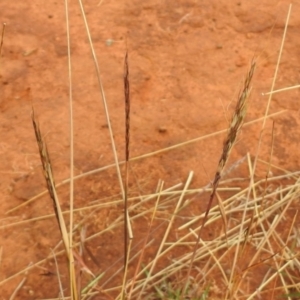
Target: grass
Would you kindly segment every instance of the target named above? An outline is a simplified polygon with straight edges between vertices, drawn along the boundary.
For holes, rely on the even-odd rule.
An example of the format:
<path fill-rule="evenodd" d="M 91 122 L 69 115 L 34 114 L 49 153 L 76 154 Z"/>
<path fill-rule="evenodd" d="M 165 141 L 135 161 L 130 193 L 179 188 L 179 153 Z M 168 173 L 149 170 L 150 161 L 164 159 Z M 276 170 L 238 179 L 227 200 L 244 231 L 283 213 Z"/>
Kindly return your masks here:
<path fill-rule="evenodd" d="M 10 299 L 15 299 L 26 281 L 26 272 L 41 267 L 50 260 L 55 262 L 55 287 L 59 293 L 57 299 L 246 299 L 294 299 L 300 292 L 298 269 L 300 265 L 297 249 L 300 243 L 300 234 L 296 225 L 298 216 L 297 203 L 300 193 L 299 177 L 300 171 L 291 172 L 272 164 L 272 150 L 267 160 L 260 158 L 259 153 L 263 135 L 259 139 L 255 156 L 249 153 L 242 161 L 228 166 L 229 155 L 237 139 L 241 126 L 261 122 L 263 133 L 266 121 L 270 118 L 269 107 L 276 77 L 275 73 L 268 104 L 264 117 L 243 123 L 255 64 L 252 63 L 245 79 L 229 128 L 189 141 L 137 157 L 130 158 L 130 116 L 129 61 L 126 53 L 124 78 L 125 94 L 125 161 L 119 161 L 99 68 L 83 6 L 80 1 L 81 9 L 93 57 L 111 139 L 111 145 L 115 160 L 114 164 L 76 176 L 73 169 L 74 159 L 71 141 L 70 178 L 56 184 L 49 153 L 34 112 L 32 118 L 45 178 L 54 210 L 52 214 L 1 225 L 1 229 L 15 228 L 40 221 L 56 218 L 63 243 L 59 242 L 47 257 L 30 265 L 0 282 L 2 286 L 16 278 L 23 277 L 12 293 Z M 190 172 L 182 183 L 169 187 L 160 179 L 155 192 L 146 195 L 129 188 L 130 163 L 143 158 L 152 156 L 227 132 L 223 146 L 213 182 L 201 188 L 193 188 L 194 171 Z M 74 184 L 84 178 L 102 173 L 114 167 L 117 171 L 121 196 L 106 199 L 101 197 L 93 203 L 80 207 L 74 207 Z M 106 268 L 101 267 L 106 257 L 96 257 L 94 246 L 102 240 L 108 241 L 108 235 L 117 240 L 117 251 L 111 243 L 106 254 L 115 251 Z M 106 208 L 116 214 L 104 227 L 94 228 L 93 220 Z M 70 207 L 66 210 L 62 209 L 58 196 L 60 189 L 70 185 Z M 226 179 L 230 172 L 243 167 L 249 173 L 242 178 Z M 47 190 L 6 213 L 8 214 L 21 209 L 45 195 Z M 70 141 L 73 137 L 72 108 L 72 83 L 70 79 Z M 199 213 L 199 198 L 208 200 L 206 210 Z M 71 80 L 71 53 L 69 45 L 69 60 L 68 64 Z M 258 177 L 258 170 L 263 170 L 265 178 Z M 125 164 L 124 180 L 120 174 Z M 66 2 L 66 13 L 68 21 L 68 7 Z M 92 228 L 87 235 L 87 226 Z M 281 61 L 279 54 L 277 68 Z"/>

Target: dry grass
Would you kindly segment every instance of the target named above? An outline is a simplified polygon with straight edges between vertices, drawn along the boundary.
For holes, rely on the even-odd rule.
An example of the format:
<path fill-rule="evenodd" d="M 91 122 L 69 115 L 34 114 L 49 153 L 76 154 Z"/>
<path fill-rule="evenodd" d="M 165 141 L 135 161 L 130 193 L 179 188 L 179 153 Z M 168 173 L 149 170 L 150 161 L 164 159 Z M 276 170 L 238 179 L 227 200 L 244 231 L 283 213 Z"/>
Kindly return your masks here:
<path fill-rule="evenodd" d="M 49 194 L 52 201 L 55 214 L 65 249 L 65 252 L 70 263 L 69 265 L 70 275 L 70 286 L 72 297 L 72 299 L 77 300 L 78 298 L 78 293 L 76 285 L 76 280 L 74 260 L 73 251 L 74 251 L 70 244 L 68 232 L 62 212 L 55 185 L 54 177 L 52 169 L 52 165 L 50 159 L 47 147 L 40 130 L 39 125 L 34 113 L 34 110 L 32 110 L 32 118 L 33 126 L 39 150 L 39 152 L 43 169 L 43 173 L 45 178 Z"/>
<path fill-rule="evenodd" d="M 115 148 L 115 144 L 99 70 L 82 3 L 80 3 L 95 63 L 97 76 L 108 123 L 115 163 L 100 169 L 76 176 L 71 172 L 70 178 L 55 185 L 50 158 L 36 119 L 33 112 L 32 118 L 45 178 L 54 209 L 53 214 L 5 224 L 0 229 L 20 226 L 33 222 L 56 217 L 64 246 L 64 250 L 59 244 L 48 256 L 0 282 L 3 285 L 50 260 L 55 261 L 60 293 L 60 299 L 236 299 L 274 299 L 280 295 L 292 300 L 300 296 L 299 275 L 297 271 L 300 267 L 299 257 L 296 248 L 300 243 L 300 234 L 295 223 L 299 212 L 295 209 L 300 193 L 300 172 L 290 172 L 272 164 L 271 158 L 267 162 L 259 158 L 260 138 L 256 155 L 248 154 L 245 160 L 229 169 L 247 166 L 248 175 L 241 179 L 222 180 L 222 175 L 230 153 L 244 120 L 248 95 L 255 64 L 252 63 L 239 98 L 229 128 L 206 136 L 138 157 L 129 159 L 129 128 L 130 108 L 128 67 L 127 54 L 125 61 L 125 87 L 126 157 L 125 162 L 119 162 Z M 164 189 L 164 181 L 159 181 L 154 194 L 131 196 L 128 190 L 129 162 L 151 156 L 226 132 L 227 132 L 213 184 L 196 189 L 190 188 L 194 175 L 191 170 L 184 183 Z M 110 168 L 116 168 L 122 197 L 112 199 L 100 199 L 92 205 L 74 209 L 72 203 L 69 210 L 62 211 L 57 195 L 61 187 L 70 184 L 70 190 L 75 180 L 103 172 Z M 89 246 L 105 237 L 109 232 L 124 246 L 106 269 L 95 267 L 99 258 L 94 258 Z M 105 208 L 118 212 L 118 216 L 105 227 L 86 236 L 85 226 L 91 225 L 92 217 Z M 70 280 L 66 281 L 60 274 L 57 258 L 67 255 Z M 198 215 L 192 214 L 198 197 L 206 197 L 209 201 L 206 211 Z M 146 223 L 147 230 L 143 236 L 139 231 L 138 240 L 133 238 L 134 228 Z M 244 124 L 246 126 L 255 122 L 262 122 L 262 130 L 269 116 L 268 107 L 265 116 Z M 43 196 L 47 191 L 8 212 L 16 211 Z M 26 279 L 25 275 L 11 296 L 13 300 Z M 266 171 L 266 178 L 257 179 L 256 172 L 260 168 Z M 122 164 L 126 165 L 125 179 L 123 184 L 120 168 Z M 86 265 L 87 256 L 95 262 L 93 270 Z M 70 296 L 62 295 L 69 281 Z M 124 240 L 120 239 L 118 233 L 120 229 L 124 229 Z M 70 220 L 69 231 L 65 221 L 68 216 Z M 70 94 L 70 110 L 72 111 L 72 98 Z M 216 195 L 218 203 L 214 205 L 213 200 Z M 269 94 L 274 93 L 274 84 Z M 73 227 L 73 217 L 77 225 Z"/>
<path fill-rule="evenodd" d="M 191 271 L 193 267 L 196 253 L 201 237 L 202 232 L 207 221 L 210 210 L 214 200 L 219 183 L 222 177 L 225 166 L 227 162 L 232 149 L 237 139 L 238 134 L 241 128 L 245 118 L 246 114 L 249 95 L 251 90 L 250 86 L 254 72 L 255 64 L 254 60 L 251 65 L 250 69 L 245 79 L 242 91 L 240 93 L 231 122 L 229 128 L 227 136 L 224 142 L 222 153 L 220 158 L 213 182 L 212 183 L 212 191 L 209 198 L 209 202 L 198 235 L 193 252 L 189 266 L 184 292 L 184 294 L 189 285 Z M 222 201 L 218 201 L 219 206 L 221 215 L 223 219 L 225 231 L 225 235 L 227 231 L 227 223 L 226 212 L 224 207 Z"/>
<path fill-rule="evenodd" d="M 245 250 L 237 273 L 234 279 L 235 284 L 234 289 L 237 299 L 255 299 L 260 295 L 261 297 L 273 290 L 283 289 L 287 295 L 292 289 L 299 289 L 293 269 L 300 266 L 295 251 L 295 243 L 299 243 L 299 234 L 292 223 L 285 222 L 289 207 L 293 206 L 299 195 L 299 173 L 290 173 L 284 170 L 280 170 L 283 175 L 269 176 L 267 188 L 264 179 L 258 181 L 242 189 L 221 188 L 217 191 L 221 194 L 227 190 L 233 195 L 222 199 L 228 223 L 227 234 L 218 231 L 211 239 L 202 239 L 194 260 L 193 280 L 187 293 L 196 292 L 196 299 L 200 299 L 204 288 L 209 286 L 210 299 L 215 299 L 222 296 L 223 292 L 230 286 L 229 278 L 231 273 L 229 263 L 238 246 L 242 244 Z M 200 227 L 193 225 L 202 221 L 206 215 L 188 217 L 185 213 L 181 215 L 180 211 L 185 212 L 193 203 L 193 197 L 204 191 L 202 189 L 192 190 L 187 189 L 193 176 L 191 172 L 182 190 L 179 186 L 163 190 L 160 183 L 158 193 L 143 196 L 143 201 L 139 201 L 135 198 L 129 198 L 129 213 L 140 211 L 132 217 L 132 222 L 138 222 L 148 215 L 152 215 L 152 220 L 149 226 L 149 231 L 141 242 L 134 245 L 139 248 L 135 255 L 130 257 L 129 264 L 137 267 L 143 265 L 142 269 L 136 268 L 136 274 L 127 281 L 128 292 L 131 288 L 131 299 L 143 299 L 148 295 L 150 299 L 157 299 L 154 287 L 162 287 L 165 282 L 175 290 L 182 287 L 183 282 L 180 274 L 184 274 L 191 259 L 191 250 L 197 237 L 197 232 Z M 120 291 L 121 286 L 111 287 L 110 283 L 123 271 L 121 267 L 106 279 L 103 270 L 84 288 L 83 300 L 88 295 L 95 293 L 99 295 L 99 291 L 114 295 L 116 291 Z M 138 261 L 149 248 L 153 246 L 153 235 L 160 226 L 165 226 L 168 220 L 167 228 L 156 253 L 149 263 L 145 265 Z M 256 289 L 244 290 L 248 281 L 247 274 L 254 274 L 265 267 L 278 271 L 267 272 Z M 205 228 L 214 232 L 223 222 L 217 204 L 209 212 L 207 224 Z M 123 226 L 123 217 L 121 216 L 106 228 L 86 238 L 86 242 L 95 240 L 109 231 L 113 231 Z M 94 211 L 107 206 L 113 207 L 118 204 L 122 205 L 123 199 L 103 204 L 98 204 L 74 211 L 75 215 L 83 211 Z M 7 281 L 18 275 L 23 274 L 28 270 L 43 264 L 44 259 L 8 279 Z M 253 176 L 253 159 L 248 155 L 249 176 Z M 171 231 L 178 232 L 178 239 L 173 237 L 167 240 L 166 238 Z M 247 216 L 243 224 L 239 222 L 241 215 L 246 211 Z M 279 233 L 283 228 L 288 229 L 283 239 Z M 165 262 L 164 268 L 155 268 L 160 261 Z M 166 207 L 168 211 L 174 211 L 171 217 L 165 216 Z M 242 225 L 247 231 L 247 235 L 239 233 Z M 287 180 L 289 184 L 285 186 L 278 185 L 282 180 Z M 249 191 L 254 194 L 247 203 L 246 199 Z M 184 220 L 179 228 L 176 222 L 177 218 Z M 62 255 L 64 251 L 54 253 L 56 257 Z M 153 221 L 155 217 L 160 219 L 164 217 L 164 221 Z M 258 163 L 268 165 L 268 162 L 260 161 Z M 206 189 L 205 193 L 209 194 L 212 189 Z M 75 243 L 73 247 L 79 247 L 79 243 Z M 246 255 L 254 251 L 256 255 Z M 271 166 L 275 172 L 277 166 Z M 173 256 L 182 253 L 179 257 Z M 271 285 L 278 280 L 275 286 Z M 295 211 L 294 218 L 298 215 Z M 168 257 L 174 257 L 171 261 Z M 119 262 L 124 260 L 120 257 Z M 143 297 L 142 291 L 146 292 Z"/>

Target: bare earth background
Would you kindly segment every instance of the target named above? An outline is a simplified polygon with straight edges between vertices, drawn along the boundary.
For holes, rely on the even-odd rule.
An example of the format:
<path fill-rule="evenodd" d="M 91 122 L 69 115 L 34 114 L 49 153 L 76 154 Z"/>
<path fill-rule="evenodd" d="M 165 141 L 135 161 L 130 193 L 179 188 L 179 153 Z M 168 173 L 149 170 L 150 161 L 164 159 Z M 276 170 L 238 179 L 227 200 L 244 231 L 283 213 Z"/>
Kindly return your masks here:
<path fill-rule="evenodd" d="M 257 68 L 246 122 L 263 116 L 268 98 L 261 94 L 270 90 L 284 28 L 289 2 L 269 0 L 238 1 L 216 0 L 205 1 L 179 0 L 123 1 L 85 0 L 85 9 L 98 59 L 120 160 L 124 160 L 124 119 L 123 64 L 126 47 L 129 53 L 129 61 L 132 102 L 131 129 L 131 157 L 138 156 L 227 128 L 243 78 L 253 57 L 257 57 Z M 5 213 L 46 189 L 31 121 L 31 102 L 35 108 L 50 151 L 57 183 L 69 177 L 69 114 L 66 27 L 63 1 L 1 1 L 0 3 L 0 22 L 7 22 L 0 68 L 0 128 L 1 132 L 0 151 L 0 224 L 1 228 L 0 241 L 1 253 L 0 282 L 8 278 L 29 265 L 47 257 L 60 239 L 55 218 L 33 222 L 7 228 L 3 225 L 53 213 L 52 205 L 47 195 L 9 214 Z M 75 173 L 79 174 L 114 163 L 106 122 L 94 67 L 78 3 L 71 0 L 70 9 L 75 135 Z M 215 172 L 224 137 L 223 133 L 182 147 L 132 162 L 130 183 L 132 189 L 141 193 L 153 192 L 158 180 L 163 179 L 169 187 L 184 180 L 191 169 L 195 172 L 193 187 L 208 185 Z M 283 112 L 268 121 L 264 134 L 261 157 L 267 159 L 270 152 L 272 120 L 275 120 L 273 163 L 290 171 L 299 170 L 299 90 L 274 94 L 269 113 Z M 300 67 L 300 1 L 294 1 L 282 58 L 275 89 L 299 84 Z M 82 207 L 97 199 L 120 194 L 115 168 L 111 168 L 104 172 L 90 176 L 76 182 L 75 207 Z M 55 266 L 45 263 L 42 267 L 30 269 L 26 283 L 15 299 L 35 299 L 57 297 L 57 281 L 43 275 L 46 269 L 55 271 Z M 260 122 L 245 127 L 232 154 L 229 165 L 243 158 L 249 152 L 254 157 L 261 126 Z M 101 257 L 102 269 L 111 264 L 123 240 L 121 233 L 119 237 L 98 241 L 94 254 Z M 119 210 L 104 209 L 94 216 L 94 227 L 101 227 L 123 212 Z M 22 277 L 18 276 L 0 285 L 0 299 L 8 299 Z M 63 208 L 68 209 L 68 193 L 66 188 L 61 190 Z M 231 177 L 247 176 L 241 168 L 232 172 Z M 205 202 L 199 210 L 205 210 Z"/>

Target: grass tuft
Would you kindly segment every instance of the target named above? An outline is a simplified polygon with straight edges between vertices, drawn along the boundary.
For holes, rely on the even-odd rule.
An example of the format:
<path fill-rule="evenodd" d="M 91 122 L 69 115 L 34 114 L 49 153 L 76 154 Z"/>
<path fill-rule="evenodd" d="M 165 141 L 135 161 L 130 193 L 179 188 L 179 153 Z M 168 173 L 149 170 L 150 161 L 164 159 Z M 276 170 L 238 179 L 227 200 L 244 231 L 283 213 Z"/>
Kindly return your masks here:
<path fill-rule="evenodd" d="M 267 162 L 258 156 L 262 135 L 260 137 L 256 155 L 247 154 L 243 159 L 236 162 L 225 171 L 233 147 L 236 142 L 241 128 L 262 121 L 262 132 L 267 120 L 284 112 L 269 113 L 270 101 L 273 93 L 284 90 L 274 90 L 274 86 L 287 28 L 287 22 L 270 95 L 264 117 L 244 123 L 256 63 L 253 59 L 247 74 L 228 128 L 217 132 L 136 157 L 130 157 L 130 89 L 128 57 L 126 52 L 124 64 L 125 125 L 125 161 L 119 161 L 99 68 L 82 2 L 79 0 L 80 7 L 91 49 L 114 156 L 114 163 L 77 176 L 73 175 L 73 128 L 70 37 L 67 29 L 68 41 L 70 100 L 70 128 L 71 144 L 70 177 L 56 185 L 52 166 L 46 143 L 42 135 L 37 118 L 32 107 L 32 121 L 47 188 L 44 192 L 11 210 L 7 214 L 18 210 L 49 193 L 52 202 L 54 213 L 17 221 L 3 220 L 0 229 L 6 229 L 51 219 L 56 219 L 65 249 L 60 250 L 61 240 L 47 257 L 38 261 L 2 280 L 0 286 L 22 275 L 9 299 L 14 299 L 26 283 L 28 271 L 54 260 L 57 280 L 58 299 L 84 300 L 93 299 L 187 299 L 191 300 L 224 299 L 297 299 L 300 293 L 299 278 L 300 261 L 299 256 L 300 235 L 297 227 L 299 216 L 297 208 L 300 194 L 300 171 L 291 172 L 273 164 L 274 125 L 272 129 L 272 142 L 270 156 Z M 191 187 L 194 175 L 192 170 L 185 181 L 170 187 L 165 187 L 164 181 L 159 180 L 155 191 L 147 194 L 129 187 L 129 163 L 189 145 L 225 133 L 226 135 L 212 184 L 196 188 Z M 117 172 L 121 194 L 105 198 L 101 196 L 83 207 L 73 207 L 73 181 L 100 174 L 114 167 Z M 63 212 L 57 193 L 58 188 L 70 183 L 70 208 Z M 230 171 L 242 167 L 249 172 L 242 178 L 223 179 Z M 94 226 L 99 219 L 98 214 L 105 210 L 114 215 L 99 227 Z M 65 256 L 68 260 L 69 281 L 65 281 L 59 258 Z M 209 200 L 204 212 L 196 214 L 199 205 L 195 201 L 200 195 Z M 267 175 L 261 179 L 257 173 L 259 166 Z M 104 246 L 100 242 L 109 238 L 116 241 Z M 108 248 L 109 263 L 105 264 L 108 259 L 103 255 L 105 246 Z M 121 165 L 125 166 L 125 177 L 121 177 Z M 1 58 L 4 32 L 4 24 L 0 47 Z M 70 221 L 68 232 L 65 221 L 67 215 Z M 124 235 L 124 247 L 119 247 L 122 243 L 122 231 Z M 68 9 L 66 0 L 66 15 L 68 24 Z M 133 240 L 133 233 L 136 228 L 144 230 L 136 230 Z"/>

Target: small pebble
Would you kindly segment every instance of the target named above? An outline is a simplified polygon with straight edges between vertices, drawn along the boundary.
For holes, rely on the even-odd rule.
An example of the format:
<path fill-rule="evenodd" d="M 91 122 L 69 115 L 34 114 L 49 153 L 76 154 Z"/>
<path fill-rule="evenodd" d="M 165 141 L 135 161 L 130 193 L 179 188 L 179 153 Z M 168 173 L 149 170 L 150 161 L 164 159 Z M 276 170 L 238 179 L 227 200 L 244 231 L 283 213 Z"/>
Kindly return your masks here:
<path fill-rule="evenodd" d="M 159 133 L 166 133 L 167 131 L 166 127 L 162 126 L 158 128 Z"/>

